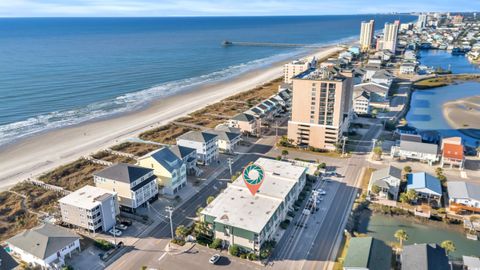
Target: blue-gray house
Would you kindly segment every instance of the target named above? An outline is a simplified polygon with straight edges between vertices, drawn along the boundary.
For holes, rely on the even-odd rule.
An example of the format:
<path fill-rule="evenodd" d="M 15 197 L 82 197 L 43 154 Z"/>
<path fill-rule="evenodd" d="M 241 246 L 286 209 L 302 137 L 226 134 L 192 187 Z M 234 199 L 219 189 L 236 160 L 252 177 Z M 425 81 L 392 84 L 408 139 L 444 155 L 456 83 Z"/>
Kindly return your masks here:
<path fill-rule="evenodd" d="M 407 175 L 407 190 L 414 189 L 420 199 L 425 199 L 430 202 L 433 200 L 439 203 L 442 196 L 442 187 L 439 179 L 431 175 L 424 172 L 417 173 L 411 173 Z"/>

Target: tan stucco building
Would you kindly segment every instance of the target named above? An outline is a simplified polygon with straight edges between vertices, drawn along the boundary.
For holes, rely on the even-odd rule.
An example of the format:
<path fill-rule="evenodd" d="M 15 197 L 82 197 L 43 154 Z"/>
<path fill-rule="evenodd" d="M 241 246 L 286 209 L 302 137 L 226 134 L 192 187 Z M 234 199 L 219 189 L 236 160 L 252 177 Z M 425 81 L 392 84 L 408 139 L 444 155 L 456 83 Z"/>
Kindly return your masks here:
<path fill-rule="evenodd" d="M 353 87 L 353 74 L 351 71 L 341 70 L 335 67 L 325 68 L 307 71 L 293 78 L 293 87 L 292 112 L 291 119 L 288 124 L 288 138 L 293 140 L 295 144 L 303 146 L 308 146 L 321 149 L 335 149 L 335 144 L 342 138 L 342 133 L 348 129 L 349 119 L 351 115 Z"/>

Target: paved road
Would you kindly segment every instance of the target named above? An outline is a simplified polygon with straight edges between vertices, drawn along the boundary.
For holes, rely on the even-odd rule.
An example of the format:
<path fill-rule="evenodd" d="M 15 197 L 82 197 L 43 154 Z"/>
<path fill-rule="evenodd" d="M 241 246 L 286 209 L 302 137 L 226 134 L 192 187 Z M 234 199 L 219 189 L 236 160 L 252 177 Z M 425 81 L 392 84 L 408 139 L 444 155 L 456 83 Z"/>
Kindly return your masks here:
<path fill-rule="evenodd" d="M 345 176 L 327 186 L 328 196 L 323 205 L 323 210 L 316 213 L 317 217 L 309 220 L 309 231 L 305 230 L 294 234 L 293 243 L 297 243 L 293 249 L 290 243 L 285 243 L 286 251 L 275 257 L 273 267 L 280 269 L 322 269 L 327 268 L 328 262 L 334 260 L 338 249 L 347 218 L 357 191 L 356 187 L 356 180 L 365 162 L 365 155 L 354 155 L 349 159 L 341 159 L 337 165 L 339 173 Z M 161 269 L 178 269 L 180 258 L 176 259 L 164 251 L 170 239 L 170 225 L 165 222 L 160 222 L 153 230 L 141 238 L 132 246 L 127 248 L 123 255 L 110 265 L 107 269 L 138 269 L 142 266 L 146 266 Z M 226 187 L 227 181 L 221 181 L 230 178 L 228 167 L 224 169 L 217 179 L 211 182 L 175 211 L 173 215 L 174 228 L 181 224 L 188 225 L 195 216 L 196 208 L 205 206 L 206 197 L 218 194 L 220 190 Z M 253 146 L 248 153 L 242 154 L 232 166 L 233 172 L 240 171 L 248 163 L 255 160 L 260 156 L 272 150 L 273 137 L 266 137 Z M 365 136 L 365 140 L 378 135 L 379 126 L 372 125 L 372 127 Z M 200 269 L 208 269 L 208 265 Z M 252 268 L 245 265 L 244 269 Z M 282 245 L 278 244 L 279 250 Z M 289 230 L 295 226 L 290 226 Z"/>
<path fill-rule="evenodd" d="M 332 179 L 335 180 L 326 187 L 327 195 L 321 205 L 321 209 L 308 220 L 306 228 L 299 229 L 294 226 L 290 226 L 281 240 L 272 258 L 272 269 L 328 269 L 331 264 L 335 259 L 338 251 L 348 217 L 354 200 L 359 190 L 357 187 L 362 168 L 366 165 L 366 154 L 361 152 L 364 149 L 357 147 L 358 154 L 354 154 L 351 158 L 346 161 L 334 163 L 326 163 L 329 165 L 335 165 L 337 172 L 344 177 Z M 373 124 L 364 136 L 363 140 L 370 140 L 378 136 L 381 126 Z"/>
<path fill-rule="evenodd" d="M 166 253 L 165 249 L 170 240 L 170 225 L 166 222 L 161 221 L 150 233 L 140 238 L 132 247 L 126 247 L 121 257 L 108 266 L 107 269 L 117 270 L 118 269 L 139 269 L 143 266 L 154 267 L 159 267 L 161 261 L 157 260 Z M 227 186 L 227 181 L 222 181 L 214 180 L 204 187 L 188 201 L 175 210 L 173 214 L 173 222 L 174 228 L 182 224 L 187 225 L 195 218 L 196 210 L 200 207 L 204 207 L 207 198 L 218 193 Z M 256 154 L 243 154 L 236 160 L 232 166 L 233 171 L 240 171 L 248 163 L 257 159 L 260 156 Z M 254 153 L 267 153 L 272 146 L 264 145 L 260 139 L 259 143 L 253 146 L 250 151 Z M 225 167 L 222 173 L 216 178 L 221 179 L 230 179 L 229 169 Z"/>

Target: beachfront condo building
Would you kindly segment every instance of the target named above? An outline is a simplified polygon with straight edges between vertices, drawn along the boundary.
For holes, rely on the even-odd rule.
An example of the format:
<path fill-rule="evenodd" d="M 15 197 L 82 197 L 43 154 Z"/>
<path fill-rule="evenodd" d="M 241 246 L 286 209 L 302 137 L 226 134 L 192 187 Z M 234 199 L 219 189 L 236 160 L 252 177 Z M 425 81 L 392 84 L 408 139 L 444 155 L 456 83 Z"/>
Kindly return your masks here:
<path fill-rule="evenodd" d="M 420 14 L 418 17 L 417 23 L 416 24 L 416 28 L 420 30 L 421 30 L 426 27 L 427 23 L 427 18 L 428 20 L 427 14 Z"/>
<path fill-rule="evenodd" d="M 119 163 L 106 168 L 93 174 L 96 187 L 98 187 L 118 193 L 117 194 L 118 202 L 121 208 L 129 212 L 136 212 L 136 209 L 141 206 L 145 206 L 149 202 L 154 201 L 158 196 L 158 189 L 157 178 L 154 174 L 154 169 L 146 168 L 131 164 Z"/>
<path fill-rule="evenodd" d="M 201 218 L 214 232 L 214 238 L 222 240 L 225 246 L 234 245 L 258 253 L 262 244 L 269 240 L 274 240 L 280 223 L 286 219 L 288 211 L 292 208 L 306 182 L 306 174 L 307 168 L 293 165 L 289 162 L 263 158 L 259 158 L 254 164 L 262 168 L 264 172 L 264 180 L 256 194 L 252 195 L 240 176 L 232 183 L 209 204 L 204 209 L 201 213 Z"/>
<path fill-rule="evenodd" d="M 360 46 L 362 51 L 368 51 L 372 46 L 373 37 L 374 33 L 374 20 L 370 20 L 369 22 L 364 21 L 361 23 L 360 40 Z"/>
<path fill-rule="evenodd" d="M 398 32 L 400 23 L 398 20 L 393 23 L 385 23 L 384 30 L 382 46 L 383 51 L 384 50 L 388 50 L 394 53 L 395 53 L 397 45 L 398 36 Z"/>
<path fill-rule="evenodd" d="M 290 84 L 292 83 L 292 78 L 301 73 L 307 70 L 316 66 L 316 61 L 314 57 L 311 61 L 310 61 L 306 59 L 299 60 L 295 60 L 291 62 L 284 65 L 284 82 Z"/>
<path fill-rule="evenodd" d="M 306 71 L 293 78 L 293 91 L 291 119 L 288 124 L 288 138 L 292 140 L 296 144 L 300 146 L 310 147 L 333 150 L 335 149 L 335 144 L 341 139 L 343 131 L 347 131 L 352 107 L 353 83 L 353 75 L 351 70 L 341 70 L 336 67 L 332 67 Z"/>
<path fill-rule="evenodd" d="M 153 173 L 157 178 L 158 184 L 162 187 L 160 193 L 167 195 L 174 195 L 187 184 L 187 166 L 182 159 L 177 156 L 169 147 L 163 147 L 139 158 L 137 165 L 147 168 L 153 169 Z"/>
<path fill-rule="evenodd" d="M 120 213 L 118 205 L 117 194 L 118 193 L 101 188 L 87 185 L 68 195 L 60 199 L 59 201 L 61 212 L 63 222 L 85 229 L 91 232 L 106 231 L 110 230 L 116 224 L 116 216 Z"/>

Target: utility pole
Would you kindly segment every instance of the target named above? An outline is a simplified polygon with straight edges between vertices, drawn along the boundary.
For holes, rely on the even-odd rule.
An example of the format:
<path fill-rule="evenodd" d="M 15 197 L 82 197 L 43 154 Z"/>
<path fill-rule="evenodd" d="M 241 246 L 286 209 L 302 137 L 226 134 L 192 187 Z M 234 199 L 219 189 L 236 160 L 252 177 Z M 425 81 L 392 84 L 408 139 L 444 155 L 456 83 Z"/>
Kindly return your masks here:
<path fill-rule="evenodd" d="M 319 193 L 317 190 L 315 190 L 312 192 L 313 204 L 313 210 L 315 211 L 317 207 L 317 200 Z"/>
<path fill-rule="evenodd" d="M 116 241 L 116 232 L 117 234 L 116 227 L 116 220 L 113 226 L 113 232 L 114 244 L 115 248 L 117 246 Z"/>
<path fill-rule="evenodd" d="M 232 169 L 233 159 L 229 157 L 228 159 L 227 157 L 227 162 L 229 167 L 230 175 L 232 176 L 233 174 Z"/>
<path fill-rule="evenodd" d="M 174 210 L 173 207 L 169 206 L 168 206 L 165 208 L 168 213 L 169 213 L 169 217 L 171 232 L 171 238 L 174 239 L 173 225 L 172 218 L 172 214 Z"/>
<path fill-rule="evenodd" d="M 342 156 L 344 156 L 345 152 L 345 145 L 346 141 L 348 138 L 344 136 L 345 137 L 342 137 L 343 144 L 342 145 Z"/>

